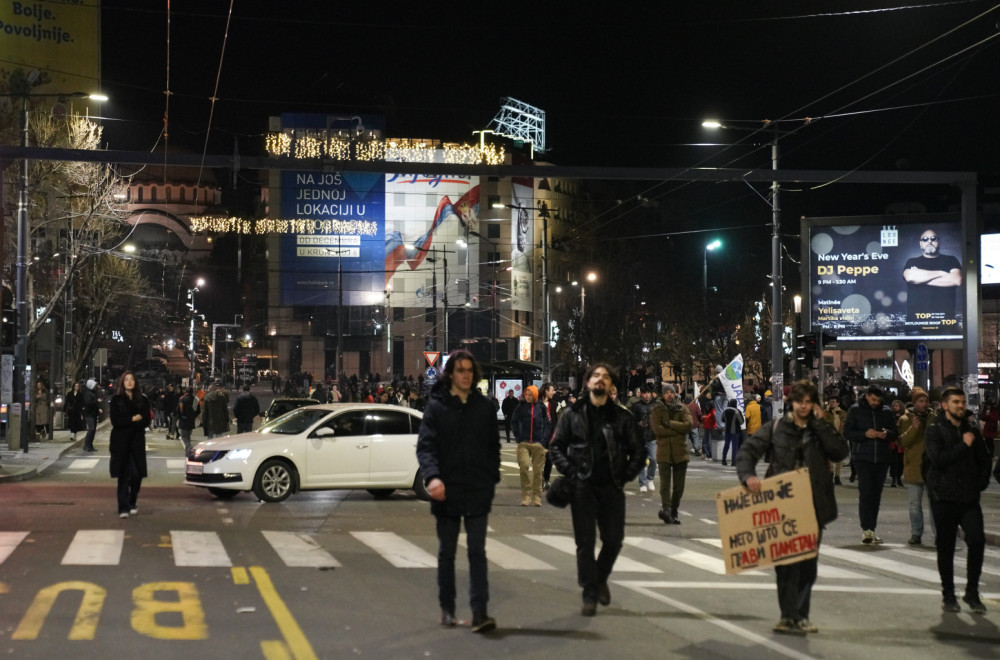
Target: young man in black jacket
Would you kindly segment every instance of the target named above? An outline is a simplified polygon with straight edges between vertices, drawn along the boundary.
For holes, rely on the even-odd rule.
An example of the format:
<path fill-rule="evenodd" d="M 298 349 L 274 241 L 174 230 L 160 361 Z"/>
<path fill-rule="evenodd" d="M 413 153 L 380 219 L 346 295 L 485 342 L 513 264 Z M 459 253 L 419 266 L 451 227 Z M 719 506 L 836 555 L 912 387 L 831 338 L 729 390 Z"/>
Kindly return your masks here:
<path fill-rule="evenodd" d="M 925 482 L 936 527 L 937 562 L 942 584 L 942 608 L 947 612 L 961 612 L 955 594 L 953 565 L 957 528 L 961 526 L 968 549 L 966 590 L 963 599 L 974 613 L 984 614 L 986 609 L 979 597 L 979 582 L 984 558 L 985 536 L 980 494 L 989 485 L 991 458 L 975 419 L 966 409 L 966 396 L 958 387 L 948 387 L 941 394 L 942 410 L 929 421 L 924 435 L 925 449 Z"/>
<path fill-rule="evenodd" d="M 824 420 L 824 412 L 820 405 L 817 388 L 810 381 L 800 381 L 792 386 L 789 396 L 791 411 L 776 423 L 770 422 L 764 425 L 744 443 L 734 462 L 740 481 L 752 492 L 761 492 L 760 481 L 756 475 L 756 464 L 770 448 L 772 452 L 771 471 L 777 474 L 805 467 L 809 469 L 812 496 L 821 538 L 822 528 L 837 518 L 837 508 L 829 463 L 844 460 L 848 454 L 848 446 L 845 438 Z M 818 557 L 775 567 L 781 618 L 774 628 L 775 632 L 790 634 L 817 632 L 818 628 L 809 621 L 811 590 L 817 575 Z"/>
<path fill-rule="evenodd" d="M 597 603 L 609 605 L 611 598 L 607 582 L 623 543 L 626 505 L 624 485 L 636 477 L 645 464 L 646 451 L 630 411 L 610 401 L 609 394 L 612 387 L 611 367 L 599 363 L 590 367 L 583 378 L 588 392 L 561 415 L 550 448 L 554 464 L 561 473 L 575 482 L 571 511 L 577 550 L 578 583 L 583 589 L 582 616 L 596 615 Z M 597 527 L 600 531 L 602 547 L 595 561 L 594 553 Z"/>
<path fill-rule="evenodd" d="M 455 627 L 455 557 L 458 538 L 463 520 L 467 535 L 473 632 L 488 632 L 496 628 L 496 621 L 487 614 L 489 595 L 485 546 L 488 518 L 500 473 L 500 447 L 496 414 L 492 403 L 472 386 L 480 381 L 480 371 L 471 354 L 463 350 L 453 351 L 440 380 L 432 390 L 424 412 L 417 443 L 417 456 L 423 480 L 432 501 L 431 510 L 435 517 L 439 542 L 438 563 L 438 584 L 442 626 Z"/>
<path fill-rule="evenodd" d="M 881 544 L 882 540 L 876 532 L 882 492 L 890 464 L 894 458 L 890 453 L 889 444 L 898 438 L 895 418 L 891 410 L 883 404 L 884 391 L 876 385 L 869 385 L 864 396 L 848 410 L 843 434 L 851 444 L 851 458 L 857 473 L 859 496 L 859 521 L 863 531 L 862 544 Z"/>

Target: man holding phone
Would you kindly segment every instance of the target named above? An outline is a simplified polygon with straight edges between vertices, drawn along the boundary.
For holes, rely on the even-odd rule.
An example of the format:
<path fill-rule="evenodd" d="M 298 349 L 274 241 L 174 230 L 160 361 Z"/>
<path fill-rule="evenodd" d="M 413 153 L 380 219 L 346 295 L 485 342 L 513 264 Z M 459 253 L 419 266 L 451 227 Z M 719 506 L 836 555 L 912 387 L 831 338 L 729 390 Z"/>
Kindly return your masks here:
<path fill-rule="evenodd" d="M 889 444 L 897 439 L 896 421 L 891 410 L 883 405 L 884 393 L 878 385 L 869 385 L 863 397 L 849 409 L 843 433 L 851 445 L 851 453 L 857 474 L 859 493 L 859 512 L 860 524 L 863 531 L 862 544 L 882 544 L 882 539 L 875 533 L 884 482 L 892 459 Z"/>

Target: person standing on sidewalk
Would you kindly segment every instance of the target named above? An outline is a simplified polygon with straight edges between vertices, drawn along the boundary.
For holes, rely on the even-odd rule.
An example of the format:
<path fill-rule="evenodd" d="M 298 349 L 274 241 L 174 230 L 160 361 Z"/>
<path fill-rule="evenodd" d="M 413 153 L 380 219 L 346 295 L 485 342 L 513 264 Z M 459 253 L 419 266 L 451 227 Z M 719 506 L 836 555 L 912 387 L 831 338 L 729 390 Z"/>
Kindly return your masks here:
<path fill-rule="evenodd" d="M 980 493 L 989 486 L 991 458 L 974 416 L 966 409 L 966 395 L 958 387 L 948 387 L 941 394 L 942 410 L 929 422 L 925 432 L 926 470 L 926 483 L 936 528 L 937 563 L 942 585 L 942 609 L 947 612 L 960 612 L 954 585 L 954 558 L 957 530 L 961 526 L 967 549 L 967 580 L 963 600 L 974 613 L 985 614 L 986 608 L 980 599 L 979 584 L 985 552 L 985 535 Z"/>
<path fill-rule="evenodd" d="M 511 422 L 517 443 L 517 460 L 520 471 L 521 497 L 521 506 L 541 506 L 543 472 L 551 431 L 549 424 L 547 408 L 544 404 L 538 401 L 538 389 L 533 384 L 525 388 L 523 399 L 514 410 Z"/>
<path fill-rule="evenodd" d="M 97 421 L 103 413 L 97 394 L 95 393 L 96 381 L 90 378 L 86 383 L 86 388 L 82 390 L 82 402 L 83 416 L 86 432 L 83 450 L 87 452 L 95 452 L 94 441 L 96 430 Z"/>
<path fill-rule="evenodd" d="M 882 540 L 876 533 L 882 491 L 892 458 L 889 446 L 897 437 L 896 424 L 892 411 L 882 404 L 884 392 L 878 385 L 868 385 L 864 396 L 848 410 L 843 434 L 851 443 L 851 455 L 858 479 L 860 524 L 863 531 L 862 544 L 882 544 Z"/>
<path fill-rule="evenodd" d="M 650 460 L 659 464 L 661 488 L 661 508 L 657 516 L 666 524 L 680 524 L 678 509 L 684 490 L 689 457 L 686 438 L 692 426 L 690 411 L 687 406 L 678 402 L 675 386 L 668 383 L 663 385 L 663 401 L 652 409 L 651 418 L 651 426 L 656 438 L 655 453 L 650 455 Z"/>
<path fill-rule="evenodd" d="M 589 368 L 585 374 L 586 391 L 561 417 L 550 445 L 556 468 L 574 483 L 571 511 L 576 548 L 578 583 L 583 589 L 581 615 L 595 616 L 598 604 L 607 605 L 611 602 L 608 580 L 624 540 L 626 504 L 624 485 L 636 477 L 645 464 L 646 451 L 632 416 L 626 409 L 614 403 L 610 397 L 613 369 L 606 364 L 598 363 Z M 603 546 L 595 560 L 594 553 L 598 528 Z"/>
<path fill-rule="evenodd" d="M 899 442 L 904 451 L 903 458 L 903 474 L 908 492 L 909 508 L 909 518 L 911 535 L 908 545 L 921 545 L 924 526 L 923 501 L 925 490 L 923 475 L 923 466 L 925 450 L 925 434 L 928 422 L 934 418 L 929 415 L 929 397 L 927 392 L 919 387 L 914 387 L 910 393 L 912 405 L 898 420 Z M 937 534 L 933 514 L 930 518 L 931 529 Z"/>
<path fill-rule="evenodd" d="M 846 439 L 824 420 L 817 387 L 808 381 L 799 381 L 791 387 L 788 398 L 791 403 L 791 412 L 775 423 L 767 423 L 745 442 L 734 460 L 740 482 L 751 492 L 760 493 L 761 485 L 756 473 L 756 465 L 770 448 L 772 457 L 766 476 L 772 476 L 804 467 L 808 468 L 814 507 L 819 528 L 817 550 L 821 541 L 823 528 L 838 517 L 837 507 L 829 463 L 843 460 L 849 454 Z M 818 628 L 809 620 L 811 591 L 817 575 L 818 557 L 775 567 L 778 596 L 781 618 L 774 627 L 775 632 L 787 634 L 801 634 L 817 632 Z"/>
<path fill-rule="evenodd" d="M 65 405 L 67 420 L 67 426 L 70 433 L 70 441 L 76 443 L 76 434 L 86 429 L 83 418 L 83 381 L 79 382 L 74 382 L 71 390 L 66 396 L 65 401 Z"/>
<path fill-rule="evenodd" d="M 440 381 L 432 388 L 419 430 L 417 445 L 417 456 L 424 482 L 431 499 L 431 511 L 435 517 L 439 543 L 437 576 L 442 627 L 455 627 L 455 553 L 463 519 L 467 538 L 470 586 L 469 591 L 473 632 L 484 633 L 495 629 L 497 623 L 487 612 L 489 593 L 485 544 L 489 517 L 496 486 L 500 479 L 500 447 L 497 419 L 493 405 L 472 386 L 480 380 L 480 368 L 468 351 L 458 350 L 453 352 L 445 367 Z"/>
<path fill-rule="evenodd" d="M 152 410 L 149 402 L 139 390 L 133 372 L 125 371 L 119 379 L 114 393 L 109 404 L 111 425 L 110 444 L 110 476 L 117 479 L 117 504 L 119 517 L 125 519 L 138 513 L 137 500 L 143 478 L 147 476 L 145 440 L 145 430 L 152 422 Z"/>

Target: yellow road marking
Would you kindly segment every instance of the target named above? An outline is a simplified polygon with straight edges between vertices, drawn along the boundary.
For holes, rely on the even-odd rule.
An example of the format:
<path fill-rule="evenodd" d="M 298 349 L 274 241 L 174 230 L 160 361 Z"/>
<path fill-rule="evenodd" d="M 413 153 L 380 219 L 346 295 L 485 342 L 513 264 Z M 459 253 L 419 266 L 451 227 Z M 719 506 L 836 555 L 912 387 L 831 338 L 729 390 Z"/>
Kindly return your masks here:
<path fill-rule="evenodd" d="M 250 567 L 249 571 L 254 580 L 265 603 L 268 607 L 283 636 L 292 655 L 297 660 L 319 660 L 303 632 L 276 591 L 267 572 L 261 567 Z"/>
<path fill-rule="evenodd" d="M 245 585 L 250 583 L 250 579 L 245 567 L 232 567 L 231 571 L 234 584 L 239 585 Z"/>
<path fill-rule="evenodd" d="M 261 649 L 266 660 L 292 660 L 287 646 L 282 640 L 267 640 L 261 642 Z"/>

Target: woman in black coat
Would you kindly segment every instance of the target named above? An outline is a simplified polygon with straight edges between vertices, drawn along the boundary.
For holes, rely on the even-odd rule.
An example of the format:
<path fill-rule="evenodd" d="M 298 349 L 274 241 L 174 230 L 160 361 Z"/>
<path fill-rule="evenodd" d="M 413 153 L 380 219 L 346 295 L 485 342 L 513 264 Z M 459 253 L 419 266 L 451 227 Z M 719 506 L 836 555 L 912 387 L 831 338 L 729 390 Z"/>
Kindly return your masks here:
<path fill-rule="evenodd" d="M 71 434 L 71 442 L 75 442 L 77 433 L 85 430 L 85 425 L 83 417 L 83 400 L 81 389 L 84 385 L 82 380 L 74 383 L 72 389 L 67 395 L 65 399 L 65 407 L 67 420 L 66 424 Z"/>
<path fill-rule="evenodd" d="M 132 372 L 126 370 L 118 380 L 115 392 L 110 401 L 110 419 L 112 426 L 110 437 L 110 476 L 118 479 L 117 494 L 119 517 L 124 519 L 138 513 L 137 498 L 141 485 L 141 481 L 147 474 L 145 446 L 145 430 L 150 424 L 152 417 L 151 407 L 147 399 L 138 389 L 135 378 Z"/>

